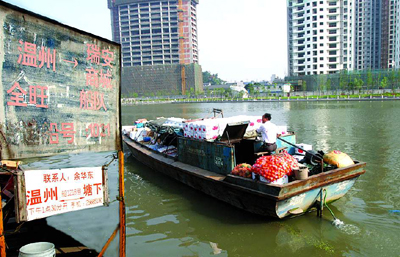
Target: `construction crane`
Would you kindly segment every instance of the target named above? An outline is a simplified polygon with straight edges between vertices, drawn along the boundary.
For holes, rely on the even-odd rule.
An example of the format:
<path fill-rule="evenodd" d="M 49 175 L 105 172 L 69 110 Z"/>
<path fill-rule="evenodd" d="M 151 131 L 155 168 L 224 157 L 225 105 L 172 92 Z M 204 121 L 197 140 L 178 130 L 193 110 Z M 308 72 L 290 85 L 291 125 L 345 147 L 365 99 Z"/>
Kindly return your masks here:
<path fill-rule="evenodd" d="M 179 62 L 181 67 L 181 83 L 182 95 L 186 95 L 186 85 L 185 64 L 185 58 L 184 39 L 185 41 L 183 25 L 184 27 L 184 17 L 183 0 L 178 0 L 178 16 L 179 36 L 179 52 L 180 58 Z"/>

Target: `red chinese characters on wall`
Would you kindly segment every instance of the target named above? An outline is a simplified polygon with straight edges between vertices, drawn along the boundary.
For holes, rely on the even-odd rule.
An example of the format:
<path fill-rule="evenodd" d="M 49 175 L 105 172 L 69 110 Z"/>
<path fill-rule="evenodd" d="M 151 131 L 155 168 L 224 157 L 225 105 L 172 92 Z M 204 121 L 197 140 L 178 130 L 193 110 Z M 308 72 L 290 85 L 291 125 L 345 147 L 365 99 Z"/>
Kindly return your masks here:
<path fill-rule="evenodd" d="M 8 106 L 15 106 L 26 107 L 28 106 L 27 101 L 28 96 L 29 98 L 29 104 L 36 107 L 37 108 L 48 108 L 48 106 L 45 100 L 49 97 L 45 94 L 49 87 L 45 86 L 29 86 L 29 93 L 23 89 L 21 87 L 19 83 L 20 82 L 15 82 L 13 85 L 7 92 L 10 96 L 10 101 L 6 102 Z"/>
<path fill-rule="evenodd" d="M 90 61 L 92 63 L 97 64 L 103 66 L 108 66 L 111 68 L 113 67 L 111 63 L 114 59 L 114 54 L 113 52 L 108 50 L 109 49 L 103 49 L 100 53 L 100 47 L 96 45 L 92 44 L 87 44 L 87 57 L 86 59 Z"/>
<path fill-rule="evenodd" d="M 32 67 L 41 68 L 45 66 L 49 69 L 51 68 L 55 73 L 56 69 L 56 49 L 50 49 L 44 46 L 40 47 L 33 43 L 25 42 L 22 39 L 18 41 L 20 45 L 18 47 L 19 52 L 18 63 L 23 65 Z"/>
<path fill-rule="evenodd" d="M 86 84 L 87 86 L 91 86 L 97 88 L 101 87 L 103 88 L 112 89 L 111 78 L 112 76 L 110 70 L 108 70 L 104 73 L 102 70 L 98 71 L 91 67 L 91 68 L 86 69 Z"/>
<path fill-rule="evenodd" d="M 45 66 L 50 69 L 51 68 L 55 73 L 56 69 L 56 50 L 49 49 L 43 46 L 38 48 L 37 45 L 29 42 L 24 42 L 23 40 L 19 40 L 19 44 L 18 48 L 19 54 L 17 62 L 24 66 L 28 66 L 37 68 L 41 68 Z M 9 101 L 7 101 L 7 106 L 12 106 L 27 107 L 28 104 L 37 108 L 48 108 L 47 101 L 48 97 L 47 93 L 48 87 L 39 85 L 29 85 L 29 90 L 27 91 L 23 89 L 18 81 L 15 81 L 11 87 L 6 91 L 10 96 Z"/>
<path fill-rule="evenodd" d="M 104 137 L 108 137 L 111 135 L 110 130 L 110 124 L 105 124 L 91 123 L 91 125 L 90 123 L 86 129 L 87 137 L 87 138 L 91 137 L 93 138 Z"/>
<path fill-rule="evenodd" d="M 89 90 L 82 90 L 80 96 L 80 109 L 91 110 L 101 110 L 108 111 L 104 101 L 104 94 L 95 90 L 103 87 L 103 89 L 112 90 L 113 86 L 112 81 L 112 75 L 110 69 L 113 68 L 112 62 L 114 61 L 114 53 L 106 49 L 102 49 L 98 46 L 93 44 L 87 44 L 87 48 L 86 53 L 87 57 L 86 59 L 91 63 L 99 66 L 97 70 L 95 65 L 95 67 L 90 67 L 85 69 L 86 86 L 92 87 L 95 91 Z M 103 68 L 108 68 L 104 71 Z"/>
<path fill-rule="evenodd" d="M 19 83 L 17 82 L 15 82 L 13 86 L 8 90 L 7 91 L 8 94 L 11 94 L 10 100 L 12 101 L 7 102 L 7 105 L 15 106 L 19 106 L 26 107 L 27 105 L 27 103 L 25 101 L 25 97 L 27 93 L 26 91 L 21 88 Z"/>
<path fill-rule="evenodd" d="M 104 93 L 101 93 L 97 91 L 88 91 L 82 90 L 80 94 L 80 109 L 93 110 L 98 110 L 102 109 L 107 112 L 107 107 L 105 106 L 104 99 Z"/>
<path fill-rule="evenodd" d="M 66 142 L 69 144 L 73 144 L 75 137 L 76 132 L 74 129 L 74 123 L 61 123 L 61 128 L 60 126 L 59 128 L 57 123 L 50 123 L 50 127 L 49 131 L 50 135 L 49 140 L 50 138 L 50 144 L 59 144 L 59 135 L 62 135 L 63 138 L 68 138 L 70 139 Z"/>

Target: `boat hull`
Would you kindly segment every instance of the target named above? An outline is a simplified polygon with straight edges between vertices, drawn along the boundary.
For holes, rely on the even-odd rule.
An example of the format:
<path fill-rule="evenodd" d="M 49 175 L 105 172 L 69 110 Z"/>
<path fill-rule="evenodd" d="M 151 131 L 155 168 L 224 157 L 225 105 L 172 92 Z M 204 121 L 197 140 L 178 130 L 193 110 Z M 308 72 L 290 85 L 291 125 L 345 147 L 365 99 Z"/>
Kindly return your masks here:
<path fill-rule="evenodd" d="M 339 199 L 345 195 L 351 188 L 354 184 L 358 177 L 356 177 L 351 179 L 325 186 L 310 190 L 282 201 L 277 201 L 277 207 L 276 211 L 279 218 L 283 218 L 290 215 L 291 210 L 301 209 L 299 210 L 307 210 L 316 204 L 319 205 L 321 201 L 321 193 L 322 195 L 322 204 L 325 200 L 327 204 L 333 202 Z M 326 198 L 324 198 L 326 194 Z"/>
<path fill-rule="evenodd" d="M 206 194 L 244 210 L 255 214 L 277 218 L 283 218 L 294 214 L 289 211 L 294 209 L 299 208 L 305 212 L 315 205 L 323 189 L 327 189 L 327 196 L 326 201 L 329 202 L 339 199 L 351 188 L 358 176 L 366 171 L 362 171 L 352 175 L 345 180 L 339 180 L 333 183 L 318 186 L 306 182 L 304 187 L 300 182 L 295 190 L 288 189 L 284 186 L 268 184 L 230 175 L 227 176 L 204 170 L 175 160 L 161 155 L 124 136 L 124 141 L 130 150 L 133 157 L 153 170 L 160 172 L 185 184 Z"/>

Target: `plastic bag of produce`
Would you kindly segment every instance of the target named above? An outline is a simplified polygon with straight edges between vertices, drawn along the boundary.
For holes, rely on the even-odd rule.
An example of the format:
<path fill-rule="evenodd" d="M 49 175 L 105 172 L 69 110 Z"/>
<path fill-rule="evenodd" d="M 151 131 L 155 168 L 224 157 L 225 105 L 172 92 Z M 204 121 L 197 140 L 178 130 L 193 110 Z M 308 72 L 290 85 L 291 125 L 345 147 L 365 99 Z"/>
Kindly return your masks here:
<path fill-rule="evenodd" d="M 299 169 L 299 164 L 296 158 L 291 155 L 285 150 L 284 152 L 283 150 L 283 156 L 290 166 L 291 170 L 287 175 L 289 176 L 293 175 L 293 170 L 295 169 Z"/>
<path fill-rule="evenodd" d="M 334 165 L 340 168 L 346 167 L 354 164 L 354 162 L 347 154 L 340 151 L 335 150 L 328 153 L 323 156 L 323 161 L 328 164 Z"/>
<path fill-rule="evenodd" d="M 247 178 L 251 178 L 252 176 L 252 166 L 249 164 L 243 163 L 238 165 L 233 169 L 231 173 L 234 175 L 235 175 Z"/>
<path fill-rule="evenodd" d="M 275 155 L 271 155 L 269 156 L 263 156 L 257 159 L 256 163 L 253 166 L 253 172 L 262 176 L 268 180 L 268 181 L 273 182 L 279 179 L 280 179 L 286 175 L 289 175 L 292 171 L 290 164 L 286 160 L 284 156 Z"/>

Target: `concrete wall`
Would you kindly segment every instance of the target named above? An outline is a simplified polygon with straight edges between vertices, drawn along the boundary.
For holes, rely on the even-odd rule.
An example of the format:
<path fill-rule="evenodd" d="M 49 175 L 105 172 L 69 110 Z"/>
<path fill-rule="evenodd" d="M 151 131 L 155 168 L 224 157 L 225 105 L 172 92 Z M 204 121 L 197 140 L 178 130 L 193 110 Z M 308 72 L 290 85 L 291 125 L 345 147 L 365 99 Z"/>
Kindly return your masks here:
<path fill-rule="evenodd" d="M 123 96 L 129 96 L 133 93 L 137 93 L 141 95 L 148 93 L 154 93 L 161 92 L 170 94 L 174 92 L 178 94 L 182 94 L 181 69 L 181 64 L 173 64 L 169 65 L 140 66 L 126 67 L 122 67 L 121 86 L 121 91 Z M 185 65 L 186 83 L 186 90 L 189 92 L 192 87 L 194 91 L 203 92 L 203 83 L 201 66 L 197 64 L 189 64 Z"/>

